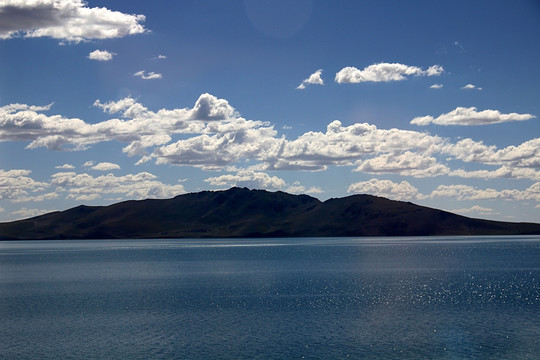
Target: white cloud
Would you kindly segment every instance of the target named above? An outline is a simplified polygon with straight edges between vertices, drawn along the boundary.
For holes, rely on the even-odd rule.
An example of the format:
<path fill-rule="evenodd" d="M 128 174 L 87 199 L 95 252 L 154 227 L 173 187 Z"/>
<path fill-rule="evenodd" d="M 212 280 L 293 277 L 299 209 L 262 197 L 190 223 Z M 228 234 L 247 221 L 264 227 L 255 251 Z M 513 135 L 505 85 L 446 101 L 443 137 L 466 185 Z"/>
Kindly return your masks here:
<path fill-rule="evenodd" d="M 168 185 L 158 181 L 156 176 L 147 172 L 143 172 L 136 174 L 130 174 L 122 176 L 117 176 L 110 174 L 94 177 L 88 174 L 84 173 L 79 174 L 74 172 L 60 172 L 52 175 L 50 184 L 57 187 L 57 191 L 68 192 L 67 198 L 77 200 L 86 200 L 99 198 L 104 194 L 119 194 L 133 199 L 158 198 L 169 198 L 185 192 L 182 184 Z"/>
<path fill-rule="evenodd" d="M 93 105 L 100 108 L 104 111 L 110 114 L 117 113 L 123 111 L 123 117 L 128 118 L 135 118 L 141 115 L 148 113 L 148 109 L 139 103 L 137 103 L 135 99 L 128 97 L 115 102 L 111 101 L 104 104 L 97 100 L 95 101 Z"/>
<path fill-rule="evenodd" d="M 479 189 L 472 186 L 459 184 L 453 185 L 440 185 L 429 194 L 421 194 L 418 189 L 406 181 L 400 183 L 396 183 L 389 180 L 370 179 L 372 180 L 350 184 L 348 192 L 353 193 L 362 193 L 385 197 L 397 200 L 404 200 L 451 197 L 460 201 L 469 200 L 503 200 L 522 201 L 526 200 L 540 202 L 540 182 L 535 183 L 525 190 L 509 189 L 498 190 L 490 188 L 483 189 Z"/>
<path fill-rule="evenodd" d="M 28 197 L 30 193 L 36 193 L 45 190 L 48 186 L 48 184 L 44 182 L 36 181 L 28 176 L 31 172 L 30 170 L 18 169 L 8 170 L 8 171 L 0 169 L 0 200 L 15 200 L 21 197 Z"/>
<path fill-rule="evenodd" d="M 39 106 L 29 105 L 16 103 L 14 104 L 5 105 L 1 107 L 0 108 L 0 116 L 6 114 L 27 111 L 34 112 L 49 111 L 54 103 L 49 104 L 44 106 Z"/>
<path fill-rule="evenodd" d="M 377 63 L 360 70 L 354 67 L 345 67 L 336 74 L 335 79 L 336 83 L 350 83 L 373 82 L 384 82 L 405 80 L 409 76 L 437 76 L 443 73 L 444 71 L 443 67 L 439 65 L 434 65 L 423 71 L 420 67 L 412 66 L 396 63 Z"/>
<path fill-rule="evenodd" d="M 113 56 L 117 54 L 113 53 L 112 53 L 105 50 L 95 50 L 91 52 L 90 52 L 88 56 L 88 58 L 92 60 L 103 61 L 108 61 L 112 60 Z"/>
<path fill-rule="evenodd" d="M 28 141 L 28 149 L 44 147 L 50 150 L 84 150 L 93 144 L 109 141 L 117 141 L 126 144 L 122 151 L 129 156 L 140 156 L 137 165 L 151 160 L 158 164 L 169 164 L 217 170 L 249 161 L 259 165 L 258 171 L 279 170 L 323 171 L 330 166 L 355 166 L 357 171 L 378 174 L 386 173 L 417 177 L 427 177 L 444 174 L 468 178 L 486 176 L 492 178 L 496 177 L 537 179 L 540 165 L 540 138 L 502 149 L 466 138 L 454 143 L 450 140 L 423 132 L 395 129 L 378 129 L 374 124 L 358 123 L 345 126 L 337 120 L 328 124 L 325 132 L 309 131 L 292 140 L 280 135 L 269 123 L 244 119 L 225 99 L 219 99 L 209 94 L 202 94 L 191 108 L 150 110 L 131 97 L 104 103 L 98 100 L 93 104 L 106 112 L 120 117 L 96 123 L 88 123 L 80 119 L 44 114 L 51 106 L 40 107 L 18 104 L 13 104 L 0 107 L 0 140 L 5 141 Z M 500 167 L 498 169 L 462 170 L 455 167 L 453 160 Z M 494 112 L 497 118 L 504 119 L 533 116 Z M 466 113 L 477 118 L 487 116 L 485 112 L 478 112 L 473 108 Z M 182 134 L 181 139 L 171 142 L 176 134 Z M 450 118 L 456 112 L 442 114 Z M 92 163 L 83 165 L 89 167 L 96 165 Z"/>
<path fill-rule="evenodd" d="M 133 76 L 139 77 L 145 80 L 156 79 L 160 79 L 162 78 L 162 74 L 157 73 L 153 72 L 146 73 L 144 70 L 142 70 L 133 74 Z"/>
<path fill-rule="evenodd" d="M 450 210 L 451 212 L 461 214 L 467 214 L 488 215 L 499 215 L 499 213 L 494 211 L 493 209 L 479 206 L 478 205 L 474 205 L 473 207 L 453 210 Z"/>
<path fill-rule="evenodd" d="M 159 163 L 197 166 L 205 168 L 221 168 L 239 161 L 249 159 L 264 163 L 267 170 L 285 170 L 289 169 L 319 171 L 330 165 L 351 166 L 363 157 L 379 153 L 419 150 L 426 151 L 436 145 L 442 145 L 443 139 L 422 133 L 395 129 L 381 130 L 370 124 L 356 124 L 345 127 L 337 120 L 328 125 L 326 133 L 316 132 L 308 132 L 293 140 L 276 137 L 277 133 L 272 127 L 267 127 L 260 123 L 247 122 L 238 120 L 223 128 L 218 132 L 193 137 L 156 149 L 147 160 L 153 158 Z"/>
<path fill-rule="evenodd" d="M 49 182 L 39 182 L 29 177 L 30 171 L 17 169 L 8 171 L 0 170 L 0 200 L 7 200 L 13 203 L 32 202 L 44 201 L 61 197 L 77 201 L 88 201 L 100 198 L 104 195 L 117 195 L 133 199 L 158 198 L 170 198 L 186 192 L 181 184 L 171 185 L 160 182 L 155 175 L 145 172 L 120 176 L 110 174 L 94 177 L 86 173 L 66 172 L 53 173 Z M 33 216 L 33 213 L 29 215 L 25 213 L 21 217 Z M 43 192 L 52 187 L 53 191 Z M 19 216 L 20 214 L 12 213 Z"/>
<path fill-rule="evenodd" d="M 439 76 L 444 72 L 444 68 L 440 65 L 432 65 L 425 71 L 424 71 L 418 75 L 429 76 Z"/>
<path fill-rule="evenodd" d="M 117 170 L 120 169 L 120 166 L 116 164 L 108 162 L 101 162 L 96 165 L 91 167 L 92 170 L 103 171 Z"/>
<path fill-rule="evenodd" d="M 47 110 L 51 107 L 32 107 L 27 105 L 15 104 L 0 107 L 0 141 L 30 141 L 28 149 L 44 147 L 50 150 L 84 150 L 90 145 L 101 142 L 114 140 L 130 143 L 124 150 L 131 155 L 139 154 L 146 147 L 165 144 L 171 140 L 170 134 L 185 133 L 208 133 L 225 131 L 229 128 L 248 128 L 261 126 L 261 122 L 247 121 L 237 117 L 235 111 L 226 100 L 220 99 L 208 94 L 204 94 L 199 97 L 193 109 L 175 109 L 171 110 L 163 109 L 156 112 L 150 111 L 129 97 L 116 102 L 102 103 L 98 100 L 93 104 L 110 113 L 123 112 L 124 119 L 113 119 L 98 123 L 92 124 L 76 118 L 65 118 L 60 115 L 48 116 L 37 111 Z"/>
<path fill-rule="evenodd" d="M 39 202 L 52 199 L 55 199 L 59 197 L 59 194 L 55 192 L 51 192 L 49 193 L 41 194 L 37 194 L 26 196 L 22 195 L 15 198 L 11 199 L 11 202 L 15 203 L 30 202 Z"/>
<path fill-rule="evenodd" d="M 247 124 L 239 124 L 235 128 L 234 124 L 225 130 L 212 135 L 203 134 L 162 147 L 155 149 L 150 158 L 156 158 L 156 163 L 161 164 L 169 163 L 179 165 L 188 165 L 198 167 L 205 169 L 218 169 L 244 159 L 252 159 L 263 160 L 271 153 L 277 151 L 279 144 L 279 140 L 274 137 L 278 133 L 271 127 L 262 127 L 257 124 L 245 123 Z"/>
<path fill-rule="evenodd" d="M 374 125 L 363 123 L 358 123 L 348 126 L 343 126 L 341 122 L 336 120 L 329 124 L 325 133 L 317 132 L 308 132 L 302 135 L 295 140 L 280 142 L 276 153 L 268 152 L 268 154 L 276 157 L 266 159 L 271 169 L 288 169 L 325 170 L 328 165 L 351 166 L 366 156 L 382 153 L 392 153 L 404 151 L 417 151 L 424 152 L 435 146 L 443 143 L 443 139 L 423 133 L 412 131 L 393 129 L 387 130 L 379 129 Z"/>
<path fill-rule="evenodd" d="M 496 199 L 511 200 L 515 200 L 520 201 L 525 200 L 540 201 L 540 182 L 536 182 L 528 188 L 524 190 L 510 189 L 498 190 L 490 188 L 484 189 L 478 189 L 472 186 L 466 185 L 441 185 L 429 195 L 430 198 L 449 197 L 455 198 L 458 200 L 492 200 Z"/>
<path fill-rule="evenodd" d="M 299 89 L 305 89 L 307 85 L 312 84 L 321 85 L 325 84 L 321 76 L 323 70 L 319 69 L 308 77 L 307 79 L 303 80 L 301 84 L 296 88 Z"/>
<path fill-rule="evenodd" d="M 24 219 L 38 216 L 55 211 L 55 210 L 33 209 L 22 208 L 20 209 L 11 213 L 12 220 Z"/>
<path fill-rule="evenodd" d="M 72 169 L 76 168 L 72 165 L 70 164 L 65 164 L 63 165 L 54 167 L 57 169 Z"/>
<path fill-rule="evenodd" d="M 141 23 L 145 21 L 145 15 L 132 15 L 110 10 L 106 8 L 88 8 L 86 2 L 79 0 L 5 0 L 0 3 L 0 39 L 6 39 L 18 37 L 49 37 L 74 42 L 78 42 L 93 39 L 100 39 L 117 38 L 147 32 Z"/>
<path fill-rule="evenodd" d="M 467 90 L 471 90 L 475 89 L 479 91 L 483 90 L 482 89 L 481 87 L 478 87 L 472 84 L 468 84 L 464 86 L 460 89 Z"/>
<path fill-rule="evenodd" d="M 284 188 L 286 184 L 284 180 L 275 176 L 271 176 L 266 173 L 247 170 L 237 171 L 237 174 L 227 174 L 216 177 L 211 177 L 204 180 L 214 186 L 223 186 L 232 187 L 230 186 L 246 187 L 256 189 L 279 190 Z"/>
<path fill-rule="evenodd" d="M 460 160 L 467 162 L 474 162 L 492 165 L 497 165 L 510 167 L 514 172 L 517 168 L 526 169 L 535 169 L 540 167 L 540 138 L 533 139 L 516 146 L 509 146 L 499 150 L 494 146 L 488 146 L 480 142 L 473 141 L 472 139 L 466 138 L 454 144 L 446 144 L 440 148 L 440 152 L 448 154 Z"/>
<path fill-rule="evenodd" d="M 457 107 L 457 108 L 448 113 L 444 113 L 435 118 L 432 116 L 415 117 L 410 123 L 416 125 L 424 126 L 431 123 L 439 125 L 461 125 L 465 126 L 478 125 L 486 125 L 514 121 L 524 121 L 537 117 L 530 114 L 521 114 L 515 113 L 503 114 L 496 110 L 489 110 L 477 111 L 477 107 L 471 107 L 467 108 L 463 107 Z"/>
<path fill-rule="evenodd" d="M 91 201 L 99 199 L 101 196 L 98 194 L 84 194 L 73 198 L 73 200 L 78 201 Z"/>
<path fill-rule="evenodd" d="M 291 185 L 287 185 L 284 180 L 276 176 L 271 176 L 265 172 L 242 169 L 236 169 L 236 174 L 227 174 L 208 178 L 204 180 L 214 186 L 229 187 L 235 186 L 240 187 L 247 187 L 253 189 L 264 189 L 272 191 L 285 189 L 285 192 L 297 194 L 317 194 L 324 193 L 320 187 L 310 187 L 308 188 L 300 184 L 300 182 L 296 181 Z M 231 170 L 235 170 L 233 166 Z"/>
<path fill-rule="evenodd" d="M 495 170 L 472 170 L 466 171 L 462 169 L 452 170 L 449 175 L 465 178 L 472 178 L 489 179 L 498 178 L 519 179 L 523 179 L 540 180 L 540 171 L 530 168 L 522 168 L 516 167 L 502 166 Z"/>
<path fill-rule="evenodd" d="M 166 56 L 161 54 L 159 55 L 158 55 L 152 58 L 152 60 L 158 60 L 165 59 L 168 57 Z"/>
<path fill-rule="evenodd" d="M 406 181 L 402 181 L 401 183 L 396 183 L 389 180 L 380 180 L 375 178 L 368 181 L 358 182 L 350 185 L 348 189 L 348 193 L 356 193 L 367 194 L 385 197 L 396 200 L 402 200 L 421 199 L 425 197 L 421 194 L 420 194 L 417 188 L 416 188 Z"/>
<path fill-rule="evenodd" d="M 406 176 L 421 177 L 429 177 L 443 175 L 449 173 L 449 169 L 446 165 L 439 164 L 435 158 L 428 155 L 406 151 L 406 152 L 397 154 L 391 153 L 368 159 L 360 163 L 355 171 L 370 173 L 391 174 L 398 174 Z"/>
<path fill-rule="evenodd" d="M 325 192 L 319 187 L 313 187 L 307 188 L 303 185 L 300 184 L 300 182 L 296 181 L 293 184 L 287 187 L 286 192 L 296 194 L 320 194 Z"/>
<path fill-rule="evenodd" d="M 435 89 L 439 89 L 443 88 L 443 85 L 441 84 L 434 84 L 430 86 L 430 88 Z"/>

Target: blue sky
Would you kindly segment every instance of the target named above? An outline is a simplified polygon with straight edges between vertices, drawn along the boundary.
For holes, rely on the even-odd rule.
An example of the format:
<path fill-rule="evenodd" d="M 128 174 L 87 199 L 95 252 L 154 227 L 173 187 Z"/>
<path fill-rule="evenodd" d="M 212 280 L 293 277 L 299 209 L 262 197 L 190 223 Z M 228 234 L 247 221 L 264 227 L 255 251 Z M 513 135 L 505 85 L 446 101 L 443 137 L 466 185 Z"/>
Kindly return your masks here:
<path fill-rule="evenodd" d="M 0 2 L 0 221 L 14 220 L 81 205 L 105 205 L 128 199 L 168 198 L 187 192 L 224 189 L 234 186 L 309 194 L 323 200 L 362 192 L 444 209 L 468 216 L 499 220 L 540 222 L 540 46 L 540 4 L 536 1 L 267 1 L 149 1 L 9 0 Z"/>

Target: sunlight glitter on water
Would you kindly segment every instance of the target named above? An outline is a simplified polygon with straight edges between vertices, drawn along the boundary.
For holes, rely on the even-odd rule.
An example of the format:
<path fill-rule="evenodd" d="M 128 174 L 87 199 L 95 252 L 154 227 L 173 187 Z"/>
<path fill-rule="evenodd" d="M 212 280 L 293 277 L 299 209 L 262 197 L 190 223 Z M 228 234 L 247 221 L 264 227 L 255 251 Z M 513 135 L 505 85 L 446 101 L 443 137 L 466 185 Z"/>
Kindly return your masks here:
<path fill-rule="evenodd" d="M 540 331 L 540 238 L 494 239 L 401 239 L 290 239 L 172 240 L 98 241 L 1 243 L 0 270 L 0 356 L 12 359 L 35 358 L 107 358 L 272 359 L 295 358 L 324 359 L 347 358 L 379 359 L 424 358 L 529 358 L 540 352 L 540 345 L 537 335 Z"/>

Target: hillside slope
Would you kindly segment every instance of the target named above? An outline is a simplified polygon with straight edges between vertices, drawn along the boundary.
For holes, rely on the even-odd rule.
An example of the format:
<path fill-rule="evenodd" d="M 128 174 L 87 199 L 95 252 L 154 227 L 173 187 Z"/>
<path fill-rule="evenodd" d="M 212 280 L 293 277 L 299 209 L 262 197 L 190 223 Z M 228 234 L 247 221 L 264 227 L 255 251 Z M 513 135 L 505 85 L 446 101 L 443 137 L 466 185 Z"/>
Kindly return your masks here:
<path fill-rule="evenodd" d="M 223 191 L 206 191 L 181 195 L 171 199 L 128 201 L 101 207 L 80 206 L 61 212 L 55 212 L 32 218 L 8 223 L 0 223 L 0 239 L 95 239 L 118 238 L 172 238 L 257 237 L 355 236 L 487 235 L 540 234 L 540 224 L 502 222 L 474 219 L 409 203 L 367 195 L 356 195 L 322 202 L 310 196 L 236 188 Z"/>

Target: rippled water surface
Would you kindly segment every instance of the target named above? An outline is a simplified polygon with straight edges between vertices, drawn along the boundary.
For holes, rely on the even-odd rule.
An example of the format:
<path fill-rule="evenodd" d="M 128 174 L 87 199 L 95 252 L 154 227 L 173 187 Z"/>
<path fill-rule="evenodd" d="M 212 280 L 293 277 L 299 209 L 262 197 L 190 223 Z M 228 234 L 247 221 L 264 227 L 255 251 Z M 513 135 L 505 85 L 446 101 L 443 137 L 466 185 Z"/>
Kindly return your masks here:
<path fill-rule="evenodd" d="M 432 237 L 428 238 L 372 238 L 172 240 L 50 241 L 0 242 L 0 359 L 151 359 L 164 358 L 193 359 L 457 359 L 465 358 L 490 359 L 535 358 L 540 352 L 540 237 Z"/>

